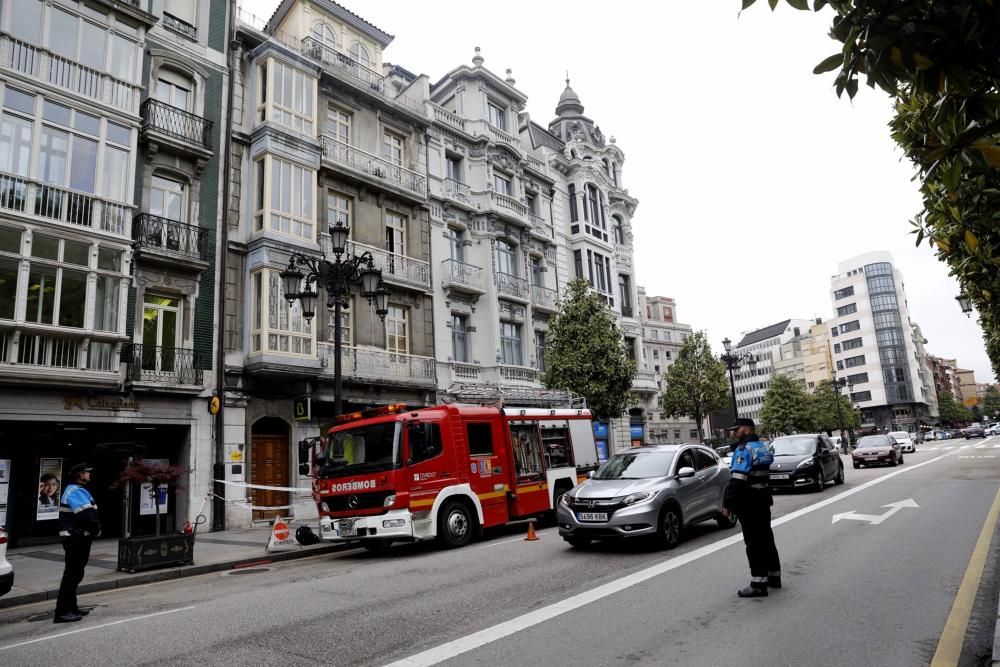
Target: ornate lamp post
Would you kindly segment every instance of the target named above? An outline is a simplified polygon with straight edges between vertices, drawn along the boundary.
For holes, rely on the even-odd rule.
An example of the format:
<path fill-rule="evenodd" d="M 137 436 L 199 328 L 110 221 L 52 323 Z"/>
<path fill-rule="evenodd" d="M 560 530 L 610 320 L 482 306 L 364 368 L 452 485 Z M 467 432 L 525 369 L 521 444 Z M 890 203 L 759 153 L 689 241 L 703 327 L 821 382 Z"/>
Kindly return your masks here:
<path fill-rule="evenodd" d="M 735 392 L 734 371 L 745 364 L 749 367 L 751 374 L 755 373 L 757 361 L 756 356 L 749 352 L 741 354 L 736 354 L 731 352 L 731 341 L 726 337 L 723 342 L 725 353 L 720 355 L 720 359 L 728 369 L 731 386 L 731 394 L 734 419 L 738 417 L 736 394 Z"/>
<path fill-rule="evenodd" d="M 345 252 L 350 229 L 339 221 L 329 229 L 334 257 L 332 262 L 323 258 L 311 257 L 296 252 L 291 255 L 288 267 L 280 273 L 284 294 L 290 305 L 298 299 L 300 303 L 303 317 L 310 322 L 315 314 L 319 287 L 327 292 L 327 307 L 334 310 L 335 333 L 334 344 L 335 416 L 340 416 L 342 409 L 341 347 L 342 341 L 340 322 L 342 310 L 348 307 L 348 298 L 352 285 L 360 285 L 362 294 L 370 304 L 374 303 L 379 317 L 383 322 L 387 314 L 390 291 L 383 281 L 381 270 L 375 267 L 374 258 L 368 250 L 359 255 Z M 304 267 L 304 273 L 296 267 Z"/>
<path fill-rule="evenodd" d="M 963 313 L 967 314 L 967 317 L 971 317 L 972 305 L 971 300 L 963 290 L 957 297 L 955 297 L 958 302 Z"/>
<path fill-rule="evenodd" d="M 841 391 L 845 386 L 848 388 L 848 396 L 852 392 L 853 386 L 846 378 L 835 378 L 832 383 L 835 391 L 835 399 L 837 411 L 842 451 L 845 455 L 849 453 L 849 444 L 845 436 L 845 430 L 841 404 L 839 400 Z"/>

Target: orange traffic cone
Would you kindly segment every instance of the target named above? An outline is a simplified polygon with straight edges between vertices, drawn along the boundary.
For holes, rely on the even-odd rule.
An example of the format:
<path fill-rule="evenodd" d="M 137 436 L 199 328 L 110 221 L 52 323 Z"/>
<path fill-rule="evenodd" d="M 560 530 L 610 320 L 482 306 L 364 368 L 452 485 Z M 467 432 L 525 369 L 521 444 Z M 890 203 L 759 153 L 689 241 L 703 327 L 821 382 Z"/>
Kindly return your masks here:
<path fill-rule="evenodd" d="M 528 531 L 526 536 L 525 541 L 535 541 L 539 540 L 535 532 L 534 525 L 534 521 L 529 521 Z"/>

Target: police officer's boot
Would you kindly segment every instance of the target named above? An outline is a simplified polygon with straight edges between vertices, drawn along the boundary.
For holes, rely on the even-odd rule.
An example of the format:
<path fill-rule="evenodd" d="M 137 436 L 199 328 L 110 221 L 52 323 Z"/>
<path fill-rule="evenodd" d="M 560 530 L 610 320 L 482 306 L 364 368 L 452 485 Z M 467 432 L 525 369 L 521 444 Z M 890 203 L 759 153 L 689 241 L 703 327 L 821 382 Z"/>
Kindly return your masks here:
<path fill-rule="evenodd" d="M 65 612 L 63 613 L 57 613 L 52 621 L 55 623 L 63 623 L 76 622 L 81 620 L 82 616 L 74 612 Z"/>
<path fill-rule="evenodd" d="M 776 574 L 769 574 L 768 579 L 768 587 L 778 589 L 782 588 L 781 577 L 780 572 Z"/>
<path fill-rule="evenodd" d="M 738 591 L 738 596 L 742 598 L 764 597 L 768 596 L 767 584 L 753 582 L 745 588 Z"/>

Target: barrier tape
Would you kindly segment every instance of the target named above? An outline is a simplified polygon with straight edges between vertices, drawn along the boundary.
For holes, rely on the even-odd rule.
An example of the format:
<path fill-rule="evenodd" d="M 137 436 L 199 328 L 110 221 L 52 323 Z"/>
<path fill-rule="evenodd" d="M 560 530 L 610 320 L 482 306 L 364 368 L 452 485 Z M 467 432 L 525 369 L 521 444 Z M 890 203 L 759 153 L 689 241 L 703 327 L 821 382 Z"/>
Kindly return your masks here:
<path fill-rule="evenodd" d="M 275 491 L 308 494 L 312 493 L 312 488 L 296 487 L 283 487 L 271 486 L 239 482 L 235 482 L 215 479 L 214 482 L 237 487 L 254 489 Z"/>
<path fill-rule="evenodd" d="M 225 501 L 225 503 L 231 505 L 245 509 L 251 510 L 264 511 L 286 509 L 293 509 L 298 505 L 266 506 L 259 506 L 245 503 L 238 501 L 224 499 L 216 494 L 210 494 L 214 497 Z"/>

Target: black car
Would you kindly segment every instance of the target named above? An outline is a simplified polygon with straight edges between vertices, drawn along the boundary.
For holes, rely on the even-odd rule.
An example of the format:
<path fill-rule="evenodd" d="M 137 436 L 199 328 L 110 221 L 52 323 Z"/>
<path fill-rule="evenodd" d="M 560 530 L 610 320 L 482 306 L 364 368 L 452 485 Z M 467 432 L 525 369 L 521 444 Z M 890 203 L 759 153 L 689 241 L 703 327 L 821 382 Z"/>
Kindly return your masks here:
<path fill-rule="evenodd" d="M 965 439 L 969 439 L 973 437 L 984 438 L 985 436 L 985 429 L 980 425 L 972 425 L 962 430 Z"/>
<path fill-rule="evenodd" d="M 833 480 L 836 484 L 844 484 L 844 467 L 839 454 L 828 436 L 821 434 L 799 434 L 775 438 L 770 445 L 774 455 L 774 460 L 770 468 L 770 486 L 776 489 L 810 487 L 817 491 L 821 491 L 829 481 Z"/>

